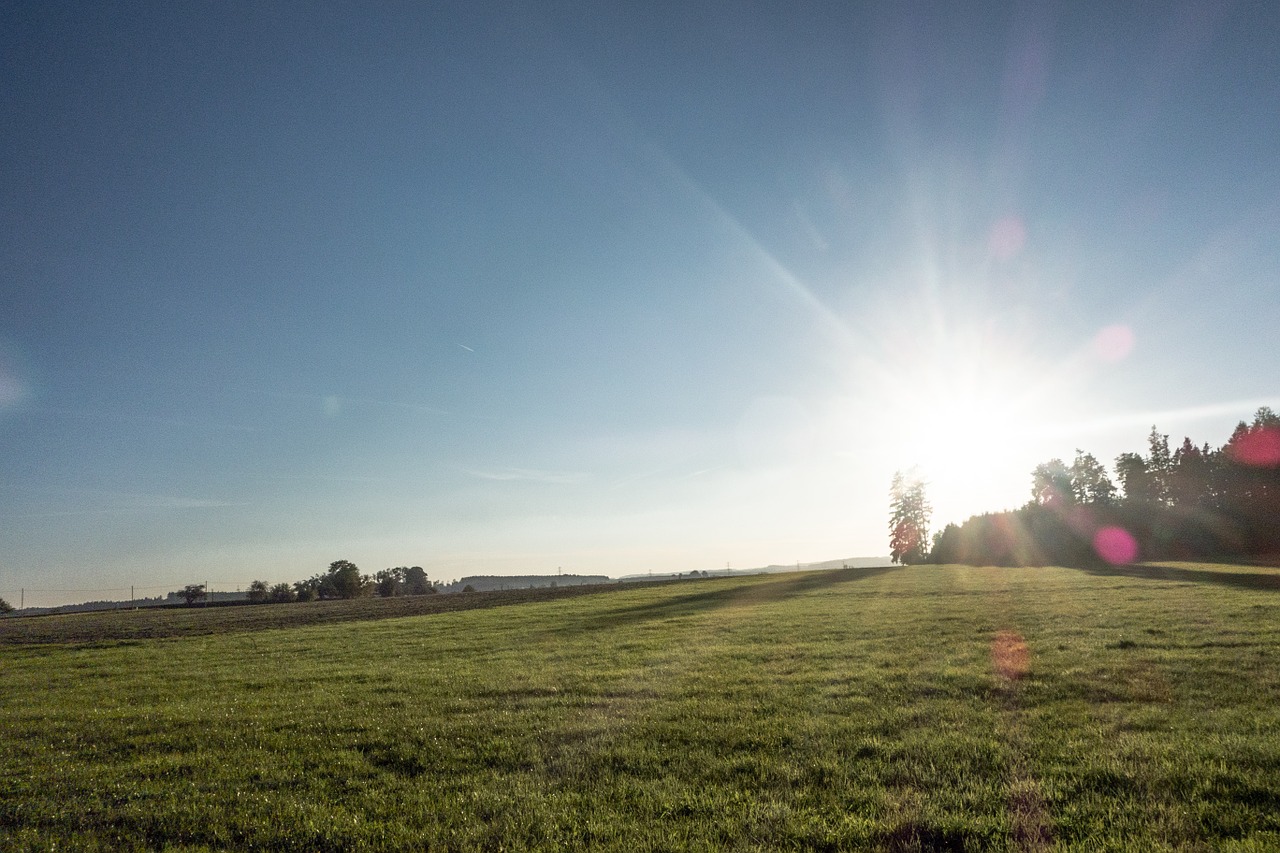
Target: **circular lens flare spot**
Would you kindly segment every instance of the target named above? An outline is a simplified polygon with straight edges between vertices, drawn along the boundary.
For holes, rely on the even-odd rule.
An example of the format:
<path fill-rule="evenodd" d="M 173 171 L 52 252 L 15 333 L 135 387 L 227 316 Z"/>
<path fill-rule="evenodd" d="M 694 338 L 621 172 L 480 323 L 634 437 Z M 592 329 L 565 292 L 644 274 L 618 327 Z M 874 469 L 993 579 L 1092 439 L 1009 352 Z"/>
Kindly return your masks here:
<path fill-rule="evenodd" d="M 3 365 L 0 365 L 0 409 L 17 405 L 26 395 L 23 387 L 16 377 L 6 372 Z"/>
<path fill-rule="evenodd" d="M 1136 339 L 1133 331 L 1129 326 L 1122 324 L 1106 326 L 1098 332 L 1093 339 L 1091 346 L 1095 355 L 1104 362 L 1112 363 L 1121 361 L 1131 353 L 1134 347 Z"/>
<path fill-rule="evenodd" d="M 1127 531 L 1120 527 L 1110 526 L 1100 529 L 1094 536 L 1093 545 L 1098 555 L 1112 565 L 1131 564 L 1136 560 L 1138 552 L 1137 540 Z"/>
<path fill-rule="evenodd" d="M 988 239 L 988 245 L 991 255 L 998 260 L 1006 261 L 1017 255 L 1025 245 L 1026 237 L 1026 229 L 1021 219 L 1014 217 L 1006 217 L 993 224 Z"/>
<path fill-rule="evenodd" d="M 29 388 L 23 380 L 18 358 L 8 352 L 4 340 L 0 338 L 0 415 L 10 409 L 17 409 L 26 399 L 29 393 Z"/>
<path fill-rule="evenodd" d="M 1240 438 L 1232 449 L 1231 456 L 1238 461 L 1246 465 L 1260 467 L 1274 467 L 1280 464 L 1280 429 L 1265 426 L 1254 428 Z"/>

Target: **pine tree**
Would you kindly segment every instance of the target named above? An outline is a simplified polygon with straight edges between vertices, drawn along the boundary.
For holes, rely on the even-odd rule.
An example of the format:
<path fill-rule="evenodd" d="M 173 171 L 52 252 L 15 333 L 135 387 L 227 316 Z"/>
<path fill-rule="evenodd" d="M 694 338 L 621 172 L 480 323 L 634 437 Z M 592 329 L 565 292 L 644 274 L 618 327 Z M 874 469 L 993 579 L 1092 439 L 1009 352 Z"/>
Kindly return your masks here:
<path fill-rule="evenodd" d="M 901 471 L 895 472 L 891 487 L 891 516 L 889 522 L 891 559 L 897 563 L 908 564 L 924 562 L 926 555 L 931 508 L 925 495 L 925 484 L 914 470 L 904 475 Z"/>
<path fill-rule="evenodd" d="M 1169 448 L 1168 435 L 1159 433 L 1154 424 L 1148 437 L 1149 453 L 1145 463 L 1150 480 L 1153 500 L 1159 505 L 1168 506 L 1171 500 L 1171 484 L 1173 477 L 1173 459 Z"/>
<path fill-rule="evenodd" d="M 1070 469 L 1072 491 L 1078 504 L 1100 506 L 1110 506 L 1114 501 L 1116 488 L 1107 473 L 1106 468 L 1091 454 L 1076 448 L 1075 459 Z"/>

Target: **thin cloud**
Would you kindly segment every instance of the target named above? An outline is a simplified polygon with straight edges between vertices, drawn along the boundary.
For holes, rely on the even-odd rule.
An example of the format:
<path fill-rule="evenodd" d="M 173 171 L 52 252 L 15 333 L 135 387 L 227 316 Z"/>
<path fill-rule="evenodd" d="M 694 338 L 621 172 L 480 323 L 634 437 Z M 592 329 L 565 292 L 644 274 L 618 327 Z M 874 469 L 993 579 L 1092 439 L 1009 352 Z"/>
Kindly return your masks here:
<path fill-rule="evenodd" d="M 240 502 L 217 499 L 193 498 L 179 496 L 100 493 L 90 492 L 83 493 L 98 505 L 80 508 L 30 513 L 13 516 L 19 518 L 51 518 L 60 517 L 117 514 L 152 511 L 225 508 L 251 505 L 247 502 Z"/>
<path fill-rule="evenodd" d="M 51 407 L 41 407 L 38 411 L 43 414 L 84 420 L 177 427 L 183 428 L 246 433 L 256 432 L 257 428 L 249 425 L 222 423 L 217 422 L 157 416 L 141 416 L 90 410 L 74 410 Z"/>
<path fill-rule="evenodd" d="M 573 484 L 585 482 L 590 479 L 590 475 L 584 472 L 563 472 L 521 468 L 502 468 L 489 470 L 478 470 L 470 469 L 465 472 L 480 479 L 499 481 L 526 481 L 556 484 Z"/>
<path fill-rule="evenodd" d="M 694 479 L 725 468 L 727 466 L 712 466 L 714 467 L 699 469 L 691 472 L 677 479 L 679 481 Z"/>
<path fill-rule="evenodd" d="M 366 407 L 401 410 L 424 414 L 462 417 L 483 420 L 496 420 L 497 417 L 456 411 L 425 404 L 404 401 L 376 399 L 343 395 L 325 395 L 297 392 L 263 391 L 252 390 L 247 393 L 278 399 L 318 403 L 327 414 L 339 414 L 351 409 Z"/>
<path fill-rule="evenodd" d="M 1093 419 L 1082 423 L 1071 424 L 1045 431 L 1050 434 L 1072 435 L 1083 432 L 1100 432 L 1118 428 L 1135 426 L 1144 427 L 1169 421 L 1192 421 L 1234 416 L 1246 421 L 1251 418 L 1258 408 L 1274 405 L 1279 396 L 1268 399 L 1244 400 L 1177 409 L 1120 414 Z"/>
<path fill-rule="evenodd" d="M 188 498 L 173 496 L 147 496 L 134 505 L 142 509 L 188 509 L 217 508 L 249 505 L 248 502 L 239 502 L 214 499 Z"/>
<path fill-rule="evenodd" d="M 319 473 L 270 472 L 249 471 L 232 471 L 214 475 L 224 479 L 247 479 L 273 481 L 295 481 L 345 483 L 384 483 L 391 482 L 390 478 L 382 476 L 351 475 Z"/>

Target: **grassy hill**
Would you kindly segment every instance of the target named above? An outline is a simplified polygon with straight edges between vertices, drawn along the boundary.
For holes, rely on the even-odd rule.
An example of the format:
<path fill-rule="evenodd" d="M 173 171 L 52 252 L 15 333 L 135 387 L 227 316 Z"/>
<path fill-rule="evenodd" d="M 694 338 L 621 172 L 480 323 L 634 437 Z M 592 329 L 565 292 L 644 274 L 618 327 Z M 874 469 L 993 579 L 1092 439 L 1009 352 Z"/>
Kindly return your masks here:
<path fill-rule="evenodd" d="M 1280 589 L 1275 569 L 1172 564 L 1119 571 L 922 567 L 842 570 L 648 585 L 471 610 L 278 627 L 238 624 L 86 643 L 83 630 L 0 648 L 0 850 L 146 850 L 695 849 L 1276 849 L 1280 844 Z M 253 608 L 237 608 L 172 616 L 214 620 Z"/>

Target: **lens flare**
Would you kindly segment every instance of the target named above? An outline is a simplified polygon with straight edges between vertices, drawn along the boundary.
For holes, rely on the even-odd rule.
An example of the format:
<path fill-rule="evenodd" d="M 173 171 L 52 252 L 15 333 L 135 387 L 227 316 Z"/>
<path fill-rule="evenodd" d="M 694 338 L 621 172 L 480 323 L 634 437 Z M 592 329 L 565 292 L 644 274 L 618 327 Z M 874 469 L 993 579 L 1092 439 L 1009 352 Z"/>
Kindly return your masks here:
<path fill-rule="evenodd" d="M 992 256 L 998 260 L 1005 261 L 1010 260 L 1019 253 L 1025 244 L 1026 238 L 1026 229 L 1021 219 L 1014 217 L 1007 217 L 998 221 L 992 226 L 988 239 L 988 247 Z"/>
<path fill-rule="evenodd" d="M 22 378 L 22 372 L 19 368 L 17 357 L 6 351 L 5 342 L 0 339 L 0 414 L 9 409 L 17 409 L 26 399 L 29 393 L 28 387 Z"/>
<path fill-rule="evenodd" d="M 1120 527 L 1108 526 L 1101 529 L 1095 534 L 1093 542 L 1094 548 L 1097 554 L 1109 563 L 1116 565 L 1126 565 L 1135 562 L 1138 554 L 1138 547 L 1136 539 L 1127 531 Z"/>
<path fill-rule="evenodd" d="M 1280 464 L 1280 429 L 1264 426 L 1251 430 L 1242 436 L 1232 449 L 1232 457 L 1246 465 L 1258 467 L 1274 467 Z"/>
<path fill-rule="evenodd" d="M 1096 334 L 1092 341 L 1091 348 L 1095 356 L 1104 362 L 1111 363 L 1119 362 L 1128 356 L 1133 350 L 1136 340 L 1134 333 L 1129 326 L 1122 324 L 1106 326 Z"/>
<path fill-rule="evenodd" d="M 999 633 L 993 642 L 991 651 L 994 668 L 999 675 L 1006 679 L 1015 680 L 1026 676 L 1030 670 L 1030 652 L 1023 636 L 1014 631 L 1004 630 Z"/>

